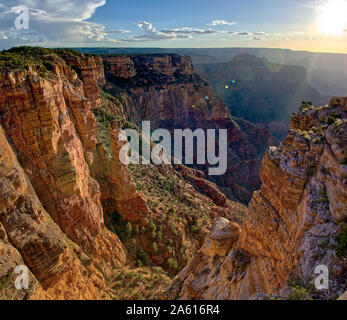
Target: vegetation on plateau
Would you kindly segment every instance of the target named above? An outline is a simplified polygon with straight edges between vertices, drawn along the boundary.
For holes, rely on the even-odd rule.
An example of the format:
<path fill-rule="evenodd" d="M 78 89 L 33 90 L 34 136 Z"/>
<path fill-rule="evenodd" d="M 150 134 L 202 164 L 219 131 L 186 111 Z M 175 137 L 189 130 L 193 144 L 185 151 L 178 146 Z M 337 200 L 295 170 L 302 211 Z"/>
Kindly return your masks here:
<path fill-rule="evenodd" d="M 45 76 L 47 72 L 52 71 L 53 62 L 62 61 L 61 57 L 66 57 L 67 55 L 74 56 L 82 56 L 82 54 L 76 51 L 69 49 L 51 49 L 39 47 L 22 46 L 20 47 L 15 47 L 8 50 L 4 50 L 0 52 L 0 71 L 5 70 L 22 70 L 27 69 L 30 67 L 34 70 L 38 72 L 40 76 Z"/>

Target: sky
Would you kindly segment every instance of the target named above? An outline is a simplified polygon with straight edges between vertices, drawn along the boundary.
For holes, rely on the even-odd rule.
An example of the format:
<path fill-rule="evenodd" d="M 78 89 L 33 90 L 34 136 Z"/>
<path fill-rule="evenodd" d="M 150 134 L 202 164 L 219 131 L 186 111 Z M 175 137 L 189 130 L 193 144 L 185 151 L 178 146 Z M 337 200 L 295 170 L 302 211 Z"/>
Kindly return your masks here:
<path fill-rule="evenodd" d="M 264 47 L 323 52 L 347 53 L 347 0 L 0 0 L 0 50 L 20 45 L 35 45 L 49 47 L 152 47 L 175 48 L 240 47 Z"/>

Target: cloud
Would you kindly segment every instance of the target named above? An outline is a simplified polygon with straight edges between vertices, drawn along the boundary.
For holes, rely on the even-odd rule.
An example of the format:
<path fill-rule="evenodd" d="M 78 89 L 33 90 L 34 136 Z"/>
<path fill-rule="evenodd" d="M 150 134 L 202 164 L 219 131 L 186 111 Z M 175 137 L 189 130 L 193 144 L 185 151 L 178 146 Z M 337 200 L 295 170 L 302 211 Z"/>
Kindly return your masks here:
<path fill-rule="evenodd" d="M 266 35 L 268 34 L 264 32 L 253 32 L 254 35 L 259 35 L 257 36 Z"/>
<path fill-rule="evenodd" d="M 211 29 L 196 29 L 188 27 L 165 29 L 157 30 L 150 22 L 144 21 L 139 21 L 135 23 L 135 24 L 144 31 L 144 35 L 131 36 L 131 37 L 119 40 L 121 42 L 138 42 L 155 41 L 168 40 L 187 39 L 191 38 L 195 35 L 208 35 L 222 33 L 226 33 L 223 31 L 219 31 Z"/>
<path fill-rule="evenodd" d="M 106 34 L 122 34 L 131 33 L 131 31 L 127 30 L 108 30 L 110 31 L 105 31 Z"/>
<path fill-rule="evenodd" d="M 249 32 L 239 32 L 237 33 L 236 34 L 236 35 L 243 36 L 250 36 L 253 34 Z"/>
<path fill-rule="evenodd" d="M 108 43 L 117 41 L 108 37 L 114 32 L 108 32 L 104 25 L 87 21 L 86 20 L 92 17 L 96 9 L 106 4 L 106 0 L 41 0 L 12 0 L 10 4 L 0 5 L 0 30 L 5 31 L 6 41 L 1 41 L 0 48 L 27 43 L 38 43 L 52 45 L 52 43 L 62 45 L 67 44 L 71 45 L 72 43 L 78 45 L 99 42 Z M 18 11 L 14 8 L 25 5 L 29 8 L 29 21 L 30 33 L 26 30 L 16 30 L 14 27 L 14 22 L 18 15 Z"/>
<path fill-rule="evenodd" d="M 119 40 L 119 42 L 136 42 L 159 41 L 168 40 L 187 39 L 192 38 L 199 35 L 215 35 L 220 34 L 238 36 L 250 36 L 255 35 L 254 40 L 261 40 L 260 36 L 266 35 L 266 32 L 238 32 L 222 30 L 208 29 L 200 29 L 188 27 L 175 28 L 163 29 L 158 29 L 153 26 L 152 23 L 145 21 L 139 21 L 135 23 L 145 34 L 133 36 Z M 223 20 L 218 20 L 219 25 L 225 24 L 229 22 Z"/>
<path fill-rule="evenodd" d="M 258 37 L 253 37 L 253 40 L 258 41 L 262 40 L 262 38 Z"/>
<path fill-rule="evenodd" d="M 216 30 L 210 29 L 195 29 L 188 27 L 184 27 L 182 28 L 170 29 L 166 29 L 160 30 L 160 32 L 168 34 L 198 34 L 196 35 L 203 34 L 216 34 L 221 32 Z"/>
<path fill-rule="evenodd" d="M 234 21 L 235 22 L 229 22 L 224 20 L 215 20 L 207 24 L 209 26 L 214 26 L 229 25 L 229 26 L 234 25 L 238 22 Z"/>
<path fill-rule="evenodd" d="M 115 30 L 107 30 L 106 26 L 98 23 L 88 21 L 94 14 L 97 9 L 105 5 L 107 0 L 12 0 L 0 5 L 0 49 L 6 48 L 17 45 L 33 44 L 45 46 L 77 46 L 122 43 L 186 39 L 190 39 L 194 37 L 214 35 L 220 34 L 237 36 L 248 35 L 261 36 L 266 34 L 260 32 L 256 33 L 244 32 L 233 32 L 226 30 L 215 30 L 215 28 L 193 28 L 189 27 L 158 29 L 153 26 L 152 23 L 145 21 L 136 22 L 137 26 L 141 29 L 143 34 L 136 35 L 132 35 L 131 31 L 123 29 Z M 19 14 L 18 7 L 23 5 L 28 7 L 29 11 L 29 30 L 16 30 L 14 23 Z M 230 26 L 237 23 L 224 20 L 215 20 L 208 24 L 210 26 Z"/>
<path fill-rule="evenodd" d="M 156 28 L 155 29 L 151 23 L 144 21 L 140 21 L 135 23 L 138 27 L 142 29 L 145 33 L 146 34 L 138 36 L 134 36 L 128 40 L 131 41 L 147 41 L 164 40 L 173 39 L 177 36 L 173 33 L 166 33 L 159 31 Z"/>

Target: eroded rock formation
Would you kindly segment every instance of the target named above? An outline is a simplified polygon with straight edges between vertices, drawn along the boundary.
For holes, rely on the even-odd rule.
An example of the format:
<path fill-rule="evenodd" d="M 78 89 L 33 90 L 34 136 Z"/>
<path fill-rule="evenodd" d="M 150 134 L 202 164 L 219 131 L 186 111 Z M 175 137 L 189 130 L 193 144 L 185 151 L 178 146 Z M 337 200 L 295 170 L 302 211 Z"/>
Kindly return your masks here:
<path fill-rule="evenodd" d="M 78 76 L 66 63 L 55 57 L 55 62 L 49 75 L 42 78 L 32 69 L 5 72 L 1 73 L 0 92 L 1 123 L 5 130 L 1 137 L 4 172 L 1 176 L 3 180 L 1 221 L 7 235 L 15 249 L 19 251 L 24 261 L 41 285 L 52 298 L 65 299 L 93 299 L 102 298 L 99 290 L 105 286 L 103 275 L 110 275 L 114 269 L 124 265 L 126 258 L 123 246 L 117 237 L 105 228 L 99 183 L 92 176 L 91 167 L 96 157 L 96 122 L 90 107 L 98 104 L 97 77 L 100 73 L 100 69 L 96 68 L 99 60 L 87 59 L 88 68 L 81 66 L 84 81 L 90 84 L 84 85 Z M 10 148 L 6 136 L 14 147 L 15 153 L 10 156 Z M 17 157 L 20 164 L 13 165 Z M 8 157 L 11 157 L 11 163 L 7 164 Z M 15 171 L 7 173 L 6 168 Z M 92 73 L 95 77 L 90 79 Z M 96 267 L 103 272 L 97 271 Z"/>
<path fill-rule="evenodd" d="M 0 231 L 0 278 L 3 279 L 0 297 L 15 299 L 96 299 L 101 298 L 100 290 L 105 284 L 102 276 L 96 269 L 89 265 L 89 259 L 78 246 L 72 243 L 61 231 L 42 206 L 24 171 L 18 162 L 16 156 L 5 135 L 4 130 L 0 127 Z M 30 291 L 16 290 L 14 286 L 17 275 L 13 274 L 16 267 L 22 265 L 27 266 L 31 271 L 29 276 L 30 284 Z"/>
<path fill-rule="evenodd" d="M 205 176 L 206 179 L 211 179 L 223 189 L 230 199 L 248 202 L 252 196 L 252 192 L 258 189 L 260 185 L 258 172 L 261 159 L 269 145 L 277 145 L 276 141 L 266 129 L 257 129 L 251 124 L 246 121 L 231 117 L 223 100 L 217 96 L 209 84 L 194 71 L 190 58 L 173 55 L 137 55 L 134 56 L 104 57 L 105 71 L 107 82 L 105 88 L 116 97 L 123 108 L 126 119 L 138 125 L 145 120 L 150 120 L 152 129 L 163 128 L 171 131 L 175 129 L 228 129 L 228 172 L 222 177 L 216 178 Z M 206 166 L 201 166 L 196 169 L 207 171 Z"/>
<path fill-rule="evenodd" d="M 96 145 L 96 127 L 94 117 L 90 110 L 90 101 L 85 98 L 83 83 L 69 67 L 63 63 L 57 65 L 56 73 L 49 80 L 38 77 L 32 72 L 24 71 L 2 74 L 1 97 L 0 101 L 2 116 L 2 123 L 17 152 L 17 157 L 29 178 L 43 206 L 68 237 L 79 245 L 100 264 L 110 268 L 121 265 L 124 261 L 124 255 L 120 241 L 106 229 L 103 223 L 103 212 L 100 200 L 100 189 L 98 183 L 92 178 L 88 164 L 91 160 L 86 153 Z M 115 248 L 119 248 L 119 256 L 114 254 Z"/>
<path fill-rule="evenodd" d="M 263 159 L 260 174 L 262 185 L 260 191 L 254 193 L 238 240 L 235 244 L 227 237 L 222 241 L 213 242 L 217 230 L 224 229 L 226 234 L 233 234 L 234 226 L 229 228 L 228 221 L 217 220 L 210 236 L 205 240 L 205 244 L 194 259 L 180 274 L 168 294 L 170 298 L 199 299 L 257 299 L 262 295 L 277 295 L 284 298 L 290 289 L 288 281 L 294 277 L 301 279 L 302 283 L 309 282 L 316 277 L 315 268 L 320 265 L 328 266 L 330 273 L 331 291 L 326 293 L 326 299 L 346 291 L 346 259 L 337 257 L 336 248 L 336 236 L 344 230 L 347 216 L 347 169 L 346 165 L 347 99 L 333 99 L 329 106 L 314 108 L 306 114 L 295 114 L 292 118 L 289 133 L 279 148 L 271 147 Z M 320 294 L 313 292 L 314 297 Z"/>

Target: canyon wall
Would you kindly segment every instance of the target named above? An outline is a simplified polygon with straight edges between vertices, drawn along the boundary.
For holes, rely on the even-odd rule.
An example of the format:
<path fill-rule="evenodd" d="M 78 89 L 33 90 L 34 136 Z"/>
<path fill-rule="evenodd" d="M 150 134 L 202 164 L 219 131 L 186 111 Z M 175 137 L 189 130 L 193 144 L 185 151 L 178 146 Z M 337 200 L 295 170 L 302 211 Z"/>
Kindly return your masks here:
<path fill-rule="evenodd" d="M 90 260 L 77 245 L 70 241 L 53 221 L 41 204 L 23 169 L 18 162 L 14 151 L 7 139 L 4 130 L 0 126 L 0 192 L 1 196 L 0 203 L 0 276 L 2 284 L 0 298 L 11 299 L 97 299 L 101 297 L 99 290 L 103 287 L 103 277 L 97 270 L 90 265 Z M 30 286 L 28 291 L 14 289 L 14 284 L 17 276 L 14 272 L 17 266 L 27 266 L 30 271 Z"/>
<path fill-rule="evenodd" d="M 293 115 L 288 135 L 279 147 L 268 147 L 277 143 L 265 129 L 257 129 L 246 121 L 232 117 L 205 80 L 195 74 L 189 58 L 172 55 L 151 55 L 103 57 L 86 56 L 68 51 L 39 51 L 39 55 L 34 58 L 48 68 L 38 69 L 37 65 L 1 70 L 0 77 L 0 299 L 110 299 L 118 297 L 116 276 L 125 268 L 159 266 L 172 275 L 177 274 L 186 265 L 165 297 L 192 299 L 245 299 L 274 294 L 282 297 L 288 293 L 288 279 L 295 277 L 308 281 L 317 265 L 324 264 L 330 268 L 332 290 L 338 292 L 345 289 L 346 262 L 336 257 L 336 236 L 344 230 L 346 218 L 346 125 L 347 99 L 334 98 L 328 106 Z M 189 168 L 182 165 L 124 165 L 119 160 L 119 150 L 124 144 L 118 140 L 122 128 L 137 129 L 142 120 L 152 120 L 152 128 L 228 129 L 228 171 L 225 176 L 206 181 L 206 167 Z M 30 291 L 19 291 L 14 289 L 15 267 L 23 264 L 30 269 Z M 229 199 L 248 201 L 254 195 L 248 208 Z M 260 170 L 261 158 L 267 148 Z"/>
<path fill-rule="evenodd" d="M 132 114 L 123 102 L 130 98 L 129 92 L 115 98 L 99 90 L 99 86 L 115 87 L 105 82 L 103 61 L 100 57 L 86 56 L 67 50 L 53 50 L 25 47 L 14 50 L 13 54 L 19 51 L 20 55 L 33 61 L 30 65 L 3 69 L 0 73 L 1 158 L 0 245 L 0 298 L 10 299 L 111 299 L 117 296 L 115 287 L 110 287 L 110 282 L 120 270 L 139 262 L 138 256 L 146 253 L 150 263 L 161 266 L 170 272 L 175 273 L 185 266 L 209 231 L 213 219 L 218 216 L 224 216 L 229 219 L 240 219 L 246 210 L 243 205 L 229 201 L 213 183 L 205 180 L 203 173 L 183 166 L 137 166 L 130 168 L 119 161 L 119 151 L 123 144 L 118 138 L 124 125 L 136 126 L 126 121 L 124 113 Z M 27 266 L 30 271 L 30 291 L 19 291 L 14 289 L 15 269 L 19 265 Z M 173 78 L 165 65 L 157 66 L 150 56 L 147 63 L 141 66 L 146 74 L 148 67 Z M 191 76 L 191 62 L 185 58 L 177 58 L 177 72 Z M 124 235 L 126 223 L 133 227 L 132 239 L 118 238 L 119 234 Z M 226 111 L 216 101 L 216 107 L 211 106 L 211 115 Z M 173 99 L 171 105 L 173 113 L 175 108 Z M 147 79 L 142 73 L 141 79 Z M 193 91 L 192 83 L 189 90 Z"/>
<path fill-rule="evenodd" d="M 251 124 L 244 120 L 233 118 L 230 114 L 223 100 L 216 95 L 210 85 L 202 77 L 195 73 L 190 58 L 173 55 L 137 55 L 130 56 L 104 57 L 105 71 L 107 82 L 105 89 L 116 97 L 124 111 L 126 119 L 138 125 L 145 120 L 151 121 L 152 129 L 163 128 L 172 131 L 176 129 L 228 129 L 228 172 L 222 177 L 206 177 L 219 185 L 230 199 L 247 202 L 252 198 L 252 192 L 258 189 L 260 185 L 258 172 L 261 159 L 269 145 L 278 145 L 276 141 L 266 129 L 257 129 Z M 196 168 L 207 173 L 207 166 L 197 166 Z"/>
<path fill-rule="evenodd" d="M 9 191 L 4 190 L 4 197 L 2 206 L 1 221 L 15 249 L 21 253 L 24 261 L 39 282 L 52 298 L 73 299 L 101 298 L 101 289 L 105 287 L 104 276 L 108 276 L 116 269 L 123 266 L 126 260 L 125 250 L 120 240 L 105 228 L 100 187 L 91 171 L 93 163 L 98 157 L 96 146 L 96 122 L 91 108 L 100 104 L 97 83 L 100 79 L 100 64 L 101 60 L 90 58 L 78 58 L 78 68 L 82 69 L 82 78 L 86 81 L 86 85 L 68 65 L 55 56 L 51 72 L 44 77 L 39 76 L 34 69 L 2 72 L 0 84 L 0 101 L 1 123 L 4 129 L 1 140 L 5 155 L 12 150 L 6 143 L 8 138 L 13 147 L 12 162 L 19 161 L 16 165 L 4 163 L 4 167 L 16 168 L 15 172 L 4 182 Z M 17 189 L 12 197 L 10 192 Z"/>
<path fill-rule="evenodd" d="M 347 159 L 346 142 L 347 124 L 346 120 L 347 108 L 347 98 L 334 98 L 328 106 L 313 109 L 305 114 L 294 114 L 291 119 L 289 133 L 279 148 L 271 147 L 264 157 L 260 171 L 262 183 L 260 191 L 255 192 L 242 226 L 241 231 L 227 220 L 219 218 L 214 225 L 202 248 L 190 264 L 181 272 L 168 292 L 169 298 L 194 299 L 251 299 L 268 298 L 272 295 L 282 298 L 290 294 L 290 283 L 299 278 L 301 284 L 309 285 L 315 277 L 315 268 L 320 265 L 328 266 L 330 274 L 330 291 L 322 292 L 310 291 L 311 297 L 331 299 L 337 294 L 341 295 L 347 289 L 346 278 L 347 266 L 345 258 L 339 257 L 337 236 L 346 231 L 347 206 Z"/>

